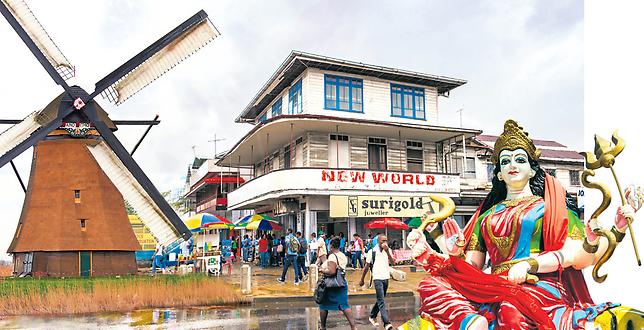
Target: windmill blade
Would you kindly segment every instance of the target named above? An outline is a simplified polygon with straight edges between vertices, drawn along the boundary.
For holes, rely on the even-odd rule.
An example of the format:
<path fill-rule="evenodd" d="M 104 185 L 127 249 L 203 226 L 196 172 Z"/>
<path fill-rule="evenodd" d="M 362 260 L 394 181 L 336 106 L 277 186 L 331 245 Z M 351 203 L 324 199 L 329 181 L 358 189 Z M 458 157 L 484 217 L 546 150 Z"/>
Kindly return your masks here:
<path fill-rule="evenodd" d="M 108 127 L 98 118 L 93 102 L 86 106 L 85 112 L 105 141 L 88 148 L 106 174 L 125 198 L 137 212 L 142 221 L 147 225 L 160 243 L 166 246 L 170 243 L 182 238 L 187 240 L 191 237 L 191 233 L 167 202 Z"/>
<path fill-rule="evenodd" d="M 24 1 L 20 0 L 0 0 L 0 11 L 30 50 L 36 57 L 55 82 L 68 90 L 68 86 L 64 80 L 74 77 L 75 73 L 74 68 L 50 37 Z"/>
<path fill-rule="evenodd" d="M 0 168 L 30 147 L 34 145 L 48 134 L 60 126 L 63 118 L 72 112 L 73 107 L 66 107 L 55 119 L 43 118 L 35 112 L 31 114 L 21 122 L 9 128 L 0 135 Z"/>
<path fill-rule="evenodd" d="M 190 18 L 138 54 L 114 71 L 95 84 L 95 91 L 90 95 L 93 97 L 100 94 L 114 104 L 119 105 L 201 48 L 221 34 L 209 20 L 205 11 L 201 10 Z"/>

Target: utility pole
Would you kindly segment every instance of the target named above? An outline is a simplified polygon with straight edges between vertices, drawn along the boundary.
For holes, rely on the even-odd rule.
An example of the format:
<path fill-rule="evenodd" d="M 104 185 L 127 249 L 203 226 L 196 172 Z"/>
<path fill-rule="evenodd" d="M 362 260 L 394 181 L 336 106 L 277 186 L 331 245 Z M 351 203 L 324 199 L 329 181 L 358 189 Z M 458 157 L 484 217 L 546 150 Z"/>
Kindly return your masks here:
<path fill-rule="evenodd" d="M 217 156 L 217 142 L 225 140 L 225 138 L 223 138 L 217 139 L 217 135 L 215 133 L 214 135 L 214 139 L 212 140 L 207 141 L 210 142 L 214 143 L 214 156 L 213 158 L 214 160 Z"/>
<path fill-rule="evenodd" d="M 462 117 L 462 113 L 464 109 L 463 107 L 460 108 L 458 108 L 460 109 L 456 111 L 459 113 L 460 117 L 460 125 L 461 129 L 463 126 Z"/>

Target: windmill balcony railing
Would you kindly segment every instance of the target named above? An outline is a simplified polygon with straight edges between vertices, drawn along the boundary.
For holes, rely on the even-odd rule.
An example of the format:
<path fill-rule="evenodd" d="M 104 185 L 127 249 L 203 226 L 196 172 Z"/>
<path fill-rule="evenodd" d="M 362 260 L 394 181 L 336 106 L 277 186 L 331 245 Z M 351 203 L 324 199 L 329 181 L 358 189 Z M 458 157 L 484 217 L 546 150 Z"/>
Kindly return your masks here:
<path fill-rule="evenodd" d="M 349 168 L 323 168 L 301 167 L 276 170 L 252 179 L 228 194 L 228 209 L 235 209 L 261 201 L 285 196 L 302 195 L 326 195 L 345 194 L 378 193 L 384 192 L 409 194 L 436 193 L 458 194 L 460 190 L 460 178 L 458 174 L 448 173 L 426 172 L 385 171 Z"/>

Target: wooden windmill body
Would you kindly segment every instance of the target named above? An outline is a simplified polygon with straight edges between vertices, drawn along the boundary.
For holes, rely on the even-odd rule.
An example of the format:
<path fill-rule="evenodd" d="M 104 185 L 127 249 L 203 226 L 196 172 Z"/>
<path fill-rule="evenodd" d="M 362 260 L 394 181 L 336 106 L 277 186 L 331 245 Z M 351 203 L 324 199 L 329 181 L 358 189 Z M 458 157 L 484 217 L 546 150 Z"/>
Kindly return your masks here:
<path fill-rule="evenodd" d="M 220 34 L 209 21 L 205 12 L 200 11 L 98 82 L 91 94 L 77 86 L 69 86 L 64 79 L 72 78 L 75 71 L 35 18 L 25 3 L 20 0 L 0 0 L 0 11 L 52 78 L 65 91 L 39 112 L 31 114 L 21 121 L 4 120 L 0 122 L 16 124 L 0 134 L 0 168 L 30 147 L 34 146 L 32 165 L 26 195 L 18 225 L 8 252 L 14 257 L 14 275 L 19 276 L 83 276 L 135 274 L 137 270 L 134 251 L 141 249 L 126 214 L 125 199 L 129 202 L 158 241 L 167 247 L 190 237 L 190 232 L 113 133 L 118 128 L 93 98 L 99 94 L 118 105 Z M 156 120 L 143 124 L 150 125 L 158 124 Z M 137 121 L 121 121 L 130 124 Z"/>

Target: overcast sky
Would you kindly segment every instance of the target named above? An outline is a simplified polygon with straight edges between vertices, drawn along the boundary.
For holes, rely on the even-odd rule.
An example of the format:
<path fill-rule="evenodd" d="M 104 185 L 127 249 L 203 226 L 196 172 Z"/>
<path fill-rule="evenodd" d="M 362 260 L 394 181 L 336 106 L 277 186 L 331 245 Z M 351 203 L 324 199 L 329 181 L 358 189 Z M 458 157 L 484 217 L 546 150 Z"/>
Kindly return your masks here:
<path fill-rule="evenodd" d="M 293 49 L 355 61 L 465 79 L 469 83 L 452 91 L 450 98 L 439 98 L 439 125 L 459 126 L 458 108 L 463 108 L 463 127 L 480 129 L 489 134 L 500 134 L 504 119 L 515 118 L 536 138 L 556 140 L 574 148 L 582 148 L 583 116 L 583 8 L 581 1 L 406 1 L 402 2 L 386 1 L 190 1 L 41 1 L 28 1 L 31 9 L 69 60 L 76 66 L 77 78 L 71 81 L 91 92 L 95 82 L 200 9 L 204 8 L 223 35 L 119 107 L 97 98 L 112 119 L 151 119 L 158 113 L 162 124 L 154 127 L 135 155 L 135 159 L 161 191 L 180 187 L 193 156 L 192 146 L 196 145 L 197 156 L 209 156 L 214 153 L 213 136 L 226 139 L 217 145 L 219 151 L 229 148 L 252 127 L 247 124 L 233 124 L 234 119 Z M 0 118 L 21 119 L 32 111 L 39 110 L 62 91 L 49 77 L 7 23 L 0 22 L 3 70 L 0 79 Z M 1 169 L 0 213 L 3 221 L 0 233 L 0 251 L 6 251 L 18 221 L 24 195 L 8 164 Z M 116 134 L 129 150 L 144 131 L 145 127 L 122 127 Z M 24 180 L 28 180 L 32 149 L 19 156 L 16 163 Z M 553 129 L 553 122 L 566 123 L 564 129 Z"/>

